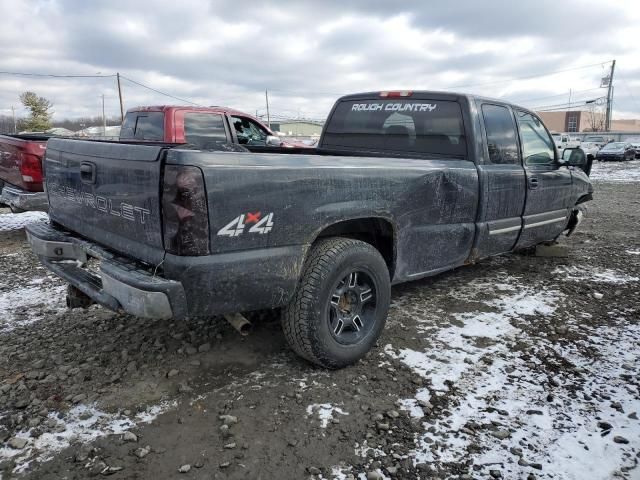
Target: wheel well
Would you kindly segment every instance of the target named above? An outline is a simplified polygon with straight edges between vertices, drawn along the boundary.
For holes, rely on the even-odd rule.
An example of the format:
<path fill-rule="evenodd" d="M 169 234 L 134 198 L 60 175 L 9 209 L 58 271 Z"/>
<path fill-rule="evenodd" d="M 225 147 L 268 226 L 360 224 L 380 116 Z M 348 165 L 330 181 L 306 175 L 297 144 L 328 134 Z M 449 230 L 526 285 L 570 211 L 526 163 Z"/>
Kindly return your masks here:
<path fill-rule="evenodd" d="M 395 251 L 394 232 L 392 224 L 387 220 L 380 218 L 360 218 L 338 222 L 327 227 L 318 234 L 317 239 L 322 238 L 339 236 L 356 239 L 371 244 L 380 252 L 388 267 L 391 280 L 395 270 Z"/>

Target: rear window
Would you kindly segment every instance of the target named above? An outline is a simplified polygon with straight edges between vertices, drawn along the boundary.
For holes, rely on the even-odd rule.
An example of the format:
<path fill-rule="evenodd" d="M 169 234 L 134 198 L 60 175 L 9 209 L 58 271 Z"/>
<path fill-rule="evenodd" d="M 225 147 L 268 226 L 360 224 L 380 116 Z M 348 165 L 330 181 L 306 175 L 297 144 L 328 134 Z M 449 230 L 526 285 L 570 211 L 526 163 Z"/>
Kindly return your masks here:
<path fill-rule="evenodd" d="M 121 130 L 120 139 L 126 139 L 160 141 L 164 140 L 164 112 L 132 112 L 126 114 Z"/>
<path fill-rule="evenodd" d="M 222 116 L 218 114 L 196 113 L 186 113 L 184 119 L 184 129 L 186 142 L 201 149 L 216 149 L 222 143 L 227 143 L 226 132 L 224 126 Z"/>
<path fill-rule="evenodd" d="M 456 102 L 451 101 L 416 99 L 386 99 L 382 100 L 358 100 L 341 102 L 336 108 L 325 131 L 322 147 L 349 150 L 372 151 L 426 155 L 430 154 L 460 156 L 465 156 L 467 152 L 463 124 L 461 106 Z"/>

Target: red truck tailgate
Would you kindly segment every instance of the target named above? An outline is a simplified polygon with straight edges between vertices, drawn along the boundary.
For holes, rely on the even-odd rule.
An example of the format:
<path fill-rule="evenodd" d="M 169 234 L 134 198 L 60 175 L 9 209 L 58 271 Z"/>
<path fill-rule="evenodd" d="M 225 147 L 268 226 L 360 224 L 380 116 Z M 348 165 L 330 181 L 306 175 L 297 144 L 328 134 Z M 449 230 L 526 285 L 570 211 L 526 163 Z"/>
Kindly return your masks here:
<path fill-rule="evenodd" d="M 42 169 L 42 160 L 44 153 L 48 136 L 30 135 L 0 135 L 0 180 L 30 192 L 38 192 L 43 190 Z"/>

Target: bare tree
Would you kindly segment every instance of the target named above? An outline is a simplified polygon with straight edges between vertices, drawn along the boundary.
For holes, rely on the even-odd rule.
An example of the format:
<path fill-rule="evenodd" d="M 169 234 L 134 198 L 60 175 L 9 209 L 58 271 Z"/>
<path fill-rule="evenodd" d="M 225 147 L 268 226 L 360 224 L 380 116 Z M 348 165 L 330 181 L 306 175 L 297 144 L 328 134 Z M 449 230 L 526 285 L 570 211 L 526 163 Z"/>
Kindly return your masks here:
<path fill-rule="evenodd" d="M 589 129 L 590 131 L 594 132 L 605 131 L 605 117 L 603 113 L 598 110 L 600 110 L 594 102 L 593 104 L 589 104 L 589 108 L 587 112 Z"/>

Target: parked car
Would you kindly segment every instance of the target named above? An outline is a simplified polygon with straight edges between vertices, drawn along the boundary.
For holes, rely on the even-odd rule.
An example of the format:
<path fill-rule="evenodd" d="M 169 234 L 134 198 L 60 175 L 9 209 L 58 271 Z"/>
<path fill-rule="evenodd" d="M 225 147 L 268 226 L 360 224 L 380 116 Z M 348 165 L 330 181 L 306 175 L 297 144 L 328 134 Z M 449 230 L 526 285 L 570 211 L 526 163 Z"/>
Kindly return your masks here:
<path fill-rule="evenodd" d="M 38 210 L 47 211 L 47 198 L 43 190 L 42 161 L 46 143 L 50 136 L 45 134 L 16 134 L 14 135 L 0 135 L 0 204 L 8 206 L 15 212 L 30 210 Z"/>
<path fill-rule="evenodd" d="M 599 135 L 587 135 L 581 143 L 580 146 L 586 154 L 588 159 L 594 160 L 599 150 L 607 143 L 607 139 L 603 136 Z"/>
<path fill-rule="evenodd" d="M 127 111 L 120 133 L 120 141 L 143 141 L 177 143 L 185 143 L 201 149 L 229 149 L 236 150 L 233 145 L 240 145 L 254 151 L 264 148 L 276 147 L 299 148 L 309 148 L 304 144 L 280 139 L 274 132 L 256 118 L 248 114 L 226 107 L 192 107 L 164 105 L 158 106 L 137 107 Z"/>
<path fill-rule="evenodd" d="M 596 156 L 597 161 L 626 161 L 633 160 L 636 155 L 636 151 L 630 143 L 624 142 L 611 142 L 600 149 Z"/>
<path fill-rule="evenodd" d="M 281 307 L 283 332 L 291 347 L 305 359 L 325 367 L 339 368 L 357 361 L 375 344 L 384 326 L 390 301 L 390 285 L 434 275 L 487 257 L 554 240 L 564 232 L 570 234 L 579 224 L 581 204 L 593 198 L 583 150 L 566 148 L 561 159 L 548 130 L 534 112 L 500 101 L 451 92 L 367 92 L 339 98 L 329 116 L 316 149 L 279 149 L 279 154 L 200 151 L 160 142 L 163 122 L 154 120 L 156 145 L 53 139 L 48 144 L 45 165 L 51 222 L 28 225 L 28 240 L 43 264 L 70 284 L 68 299 L 70 306 L 88 306 L 93 302 L 140 317 L 179 319 L 219 314 L 236 326 L 243 312 Z M 235 133 L 223 123 L 215 142 L 231 142 Z"/>
<path fill-rule="evenodd" d="M 625 139 L 625 142 L 627 142 L 631 144 L 635 151 L 635 158 L 640 158 L 640 137 L 633 137 L 631 138 Z"/>

